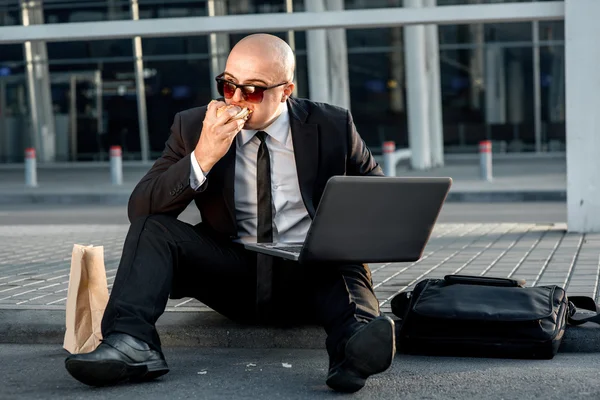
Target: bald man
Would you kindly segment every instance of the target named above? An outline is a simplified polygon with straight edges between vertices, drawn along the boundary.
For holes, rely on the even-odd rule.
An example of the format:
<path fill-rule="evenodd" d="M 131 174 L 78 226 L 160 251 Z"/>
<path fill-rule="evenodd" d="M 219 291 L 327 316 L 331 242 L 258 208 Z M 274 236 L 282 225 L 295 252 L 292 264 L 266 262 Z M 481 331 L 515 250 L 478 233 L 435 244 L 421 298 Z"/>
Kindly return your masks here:
<path fill-rule="evenodd" d="M 368 377 L 388 369 L 395 353 L 394 326 L 392 319 L 382 316 L 373 289 L 368 265 L 326 264 L 307 265 L 246 251 L 241 243 L 245 240 L 303 242 L 329 177 L 337 175 L 382 175 L 382 171 L 356 130 L 350 112 L 338 107 L 290 97 L 294 88 L 294 54 L 284 41 L 272 35 L 259 34 L 246 37 L 234 46 L 227 60 L 225 71 L 215 79 L 224 101 L 212 101 L 206 106 L 182 111 L 176 115 L 163 153 L 135 188 L 129 201 L 128 212 L 131 225 L 125 241 L 121 260 L 102 323 L 103 342 L 91 353 L 68 356 L 65 363 L 70 374 L 83 383 L 95 386 L 109 385 L 126 380 L 147 381 L 169 372 L 154 324 L 164 311 L 169 298 L 193 297 L 220 313 L 240 323 L 291 324 L 310 322 L 322 324 L 327 334 L 326 345 L 330 361 L 326 383 L 336 391 L 353 392 L 363 387 Z M 203 223 L 193 226 L 176 218 L 193 200 L 200 212 Z M 247 119 L 231 119 L 243 109 L 250 111 Z M 226 105 L 232 106 L 220 115 L 217 110 Z"/>

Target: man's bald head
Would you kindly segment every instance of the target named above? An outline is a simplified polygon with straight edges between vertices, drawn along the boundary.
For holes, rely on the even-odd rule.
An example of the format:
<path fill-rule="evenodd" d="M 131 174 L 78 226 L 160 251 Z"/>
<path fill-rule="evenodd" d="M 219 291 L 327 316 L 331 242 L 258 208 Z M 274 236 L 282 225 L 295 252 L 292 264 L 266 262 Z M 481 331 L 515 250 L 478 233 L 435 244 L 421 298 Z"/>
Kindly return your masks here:
<path fill-rule="evenodd" d="M 228 56 L 223 78 L 234 84 L 247 86 L 245 90 L 251 90 L 248 85 L 259 87 L 270 87 L 263 94 L 261 102 L 249 102 L 238 87 L 230 98 L 226 98 L 227 103 L 251 110 L 250 116 L 245 125 L 245 129 L 262 129 L 270 125 L 282 112 L 282 106 L 292 94 L 295 86 L 293 82 L 295 63 L 295 57 L 289 45 L 283 40 L 275 36 L 267 34 L 254 34 L 244 38 L 237 43 Z"/>
<path fill-rule="evenodd" d="M 232 49 L 229 56 L 231 58 L 262 58 L 263 64 L 277 74 L 279 79 L 283 81 L 293 81 L 295 66 L 295 58 L 292 50 L 288 44 L 283 40 L 276 36 L 268 34 L 252 34 L 239 41 Z"/>

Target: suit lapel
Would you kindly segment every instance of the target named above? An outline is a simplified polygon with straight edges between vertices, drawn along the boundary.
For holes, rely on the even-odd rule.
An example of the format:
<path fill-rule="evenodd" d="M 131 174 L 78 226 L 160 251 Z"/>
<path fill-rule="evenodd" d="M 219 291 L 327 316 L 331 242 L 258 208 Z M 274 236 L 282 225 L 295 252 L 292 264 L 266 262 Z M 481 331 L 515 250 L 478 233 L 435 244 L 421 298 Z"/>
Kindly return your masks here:
<path fill-rule="evenodd" d="M 293 99 L 288 99 L 288 107 L 290 114 L 290 124 L 297 172 L 301 194 L 308 213 L 311 218 L 314 217 L 315 211 L 313 198 L 315 181 L 317 176 L 318 168 L 318 127 L 316 124 L 306 123 L 308 112 L 299 102 Z"/>

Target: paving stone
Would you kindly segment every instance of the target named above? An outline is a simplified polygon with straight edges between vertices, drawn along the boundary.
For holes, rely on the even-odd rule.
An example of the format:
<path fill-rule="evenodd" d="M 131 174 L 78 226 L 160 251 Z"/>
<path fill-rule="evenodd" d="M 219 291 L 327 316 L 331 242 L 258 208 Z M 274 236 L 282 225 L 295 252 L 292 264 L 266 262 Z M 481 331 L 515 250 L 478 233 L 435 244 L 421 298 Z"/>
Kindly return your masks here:
<path fill-rule="evenodd" d="M 384 311 L 389 307 L 389 301 L 398 291 L 409 290 L 420 280 L 428 277 L 441 278 L 445 275 L 455 273 L 519 278 L 527 280 L 527 285 L 569 284 L 567 289 L 570 294 L 597 296 L 600 267 L 600 234 L 587 235 L 566 233 L 564 224 L 550 225 L 522 224 L 437 224 L 421 260 L 411 263 L 370 264 L 375 290 Z M 68 288 L 71 252 L 74 243 L 102 245 L 104 249 L 107 280 L 110 292 L 115 277 L 128 225 L 18 225 L 20 226 L 0 226 L 0 304 L 3 308 L 33 306 L 39 309 L 64 307 Z M 168 301 L 167 310 L 206 310 L 206 306 L 194 299 L 177 299 Z"/>

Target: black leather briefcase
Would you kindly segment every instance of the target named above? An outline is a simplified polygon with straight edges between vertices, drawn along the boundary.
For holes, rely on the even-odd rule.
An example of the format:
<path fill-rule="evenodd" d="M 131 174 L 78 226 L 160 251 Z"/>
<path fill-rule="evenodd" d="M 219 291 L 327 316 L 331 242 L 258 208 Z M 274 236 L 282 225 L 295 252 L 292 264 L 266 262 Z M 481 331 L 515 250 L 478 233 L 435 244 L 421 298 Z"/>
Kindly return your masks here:
<path fill-rule="evenodd" d="M 426 279 L 419 282 L 412 292 L 404 292 L 397 295 L 391 301 L 392 312 L 401 319 L 398 335 L 399 351 L 411 354 L 429 354 L 440 355 L 551 359 L 556 354 L 563 339 L 567 323 L 576 325 L 589 321 L 600 323 L 597 306 L 593 299 L 585 297 L 568 297 L 562 288 L 554 285 L 533 287 L 525 287 L 518 281 L 512 279 L 457 275 L 449 275 L 442 279 Z M 596 314 L 580 319 L 573 319 L 577 307 L 591 310 Z"/>

